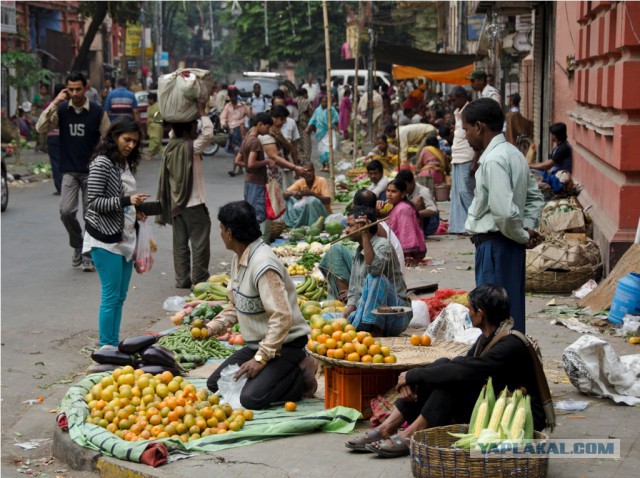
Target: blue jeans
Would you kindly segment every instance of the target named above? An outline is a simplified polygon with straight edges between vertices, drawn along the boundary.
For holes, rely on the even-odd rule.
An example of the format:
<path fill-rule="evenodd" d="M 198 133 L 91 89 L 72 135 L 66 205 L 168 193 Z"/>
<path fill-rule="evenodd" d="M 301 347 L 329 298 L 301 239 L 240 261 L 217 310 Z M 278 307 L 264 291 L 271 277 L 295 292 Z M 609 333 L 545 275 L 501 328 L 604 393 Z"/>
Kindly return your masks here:
<path fill-rule="evenodd" d="M 525 269 L 526 251 L 525 246 L 505 237 L 499 237 L 476 244 L 475 265 L 475 272 L 476 286 L 484 284 L 491 284 L 500 286 L 507 290 L 510 302 L 510 314 L 514 321 L 514 329 L 525 334 Z"/>
<path fill-rule="evenodd" d="M 244 187 L 244 200 L 253 206 L 256 212 L 256 219 L 259 224 L 266 220 L 266 198 L 265 185 L 255 184 L 256 183 L 245 182 Z"/>
<path fill-rule="evenodd" d="M 127 294 L 133 267 L 133 260 L 127 261 L 122 255 L 116 254 L 100 248 L 91 248 L 91 255 L 101 281 L 101 299 L 99 315 L 99 330 L 100 346 L 107 345 L 117 346 L 119 342 L 119 334 L 123 305 Z"/>

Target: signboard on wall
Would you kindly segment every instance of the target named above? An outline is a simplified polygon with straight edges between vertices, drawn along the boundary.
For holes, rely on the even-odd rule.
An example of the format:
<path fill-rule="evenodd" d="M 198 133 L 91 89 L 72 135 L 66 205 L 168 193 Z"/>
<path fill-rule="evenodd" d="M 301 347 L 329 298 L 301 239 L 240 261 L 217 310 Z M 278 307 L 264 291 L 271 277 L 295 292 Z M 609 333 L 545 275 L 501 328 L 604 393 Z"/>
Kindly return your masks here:
<path fill-rule="evenodd" d="M 472 15 L 467 18 L 467 40 L 472 41 L 478 41 L 480 38 L 485 20 L 486 16 L 484 15 Z"/>
<path fill-rule="evenodd" d="M 127 23 L 125 39 L 125 56 L 132 56 L 134 57 L 141 56 L 142 27 L 139 25 Z"/>

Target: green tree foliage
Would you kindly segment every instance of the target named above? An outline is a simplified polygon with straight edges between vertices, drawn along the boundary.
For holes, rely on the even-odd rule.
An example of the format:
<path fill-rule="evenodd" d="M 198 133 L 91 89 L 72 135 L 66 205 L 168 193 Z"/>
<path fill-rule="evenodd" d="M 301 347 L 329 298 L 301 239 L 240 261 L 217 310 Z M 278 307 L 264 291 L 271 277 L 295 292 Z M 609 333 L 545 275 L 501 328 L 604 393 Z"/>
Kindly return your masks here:
<path fill-rule="evenodd" d="M 78 8 L 78 12 L 92 19 L 79 51 L 79 52 L 72 65 L 72 70 L 88 70 L 88 57 L 91 45 L 99 29 L 108 13 L 115 22 L 122 24 L 129 22 L 138 22 L 141 10 L 140 2 L 136 1 L 80 1 Z"/>
<path fill-rule="evenodd" d="M 16 89 L 17 93 L 18 103 L 21 103 L 25 98 L 29 99 L 29 92 L 31 88 L 40 84 L 48 82 L 53 75 L 50 71 L 41 67 L 40 60 L 33 55 L 28 53 L 16 51 L 10 51 L 2 54 L 1 61 L 3 68 L 12 69 L 15 73 L 8 75 L 7 81 L 10 86 Z M 27 96 L 22 96 L 24 92 Z"/>
<path fill-rule="evenodd" d="M 173 58 L 186 59 L 194 54 L 198 54 L 197 47 L 202 37 L 202 30 L 204 23 L 206 12 L 206 2 L 163 1 L 162 6 L 163 38 L 163 50 L 168 51 Z"/>
<path fill-rule="evenodd" d="M 267 1 L 268 47 L 265 43 L 264 14 L 265 2 L 253 2 L 241 1 L 242 13 L 236 17 L 231 12 L 231 2 L 227 2 L 220 14 L 220 26 L 228 32 L 217 49 L 214 56 L 224 73 L 236 72 L 243 69 L 255 69 L 261 59 L 273 64 L 290 62 L 301 64 L 315 72 L 323 71 L 325 67 L 325 55 L 322 5 L 320 1 L 299 2 L 295 1 Z M 328 2 L 328 10 L 332 60 L 339 59 L 340 47 L 345 40 L 345 16 L 341 3 Z"/>

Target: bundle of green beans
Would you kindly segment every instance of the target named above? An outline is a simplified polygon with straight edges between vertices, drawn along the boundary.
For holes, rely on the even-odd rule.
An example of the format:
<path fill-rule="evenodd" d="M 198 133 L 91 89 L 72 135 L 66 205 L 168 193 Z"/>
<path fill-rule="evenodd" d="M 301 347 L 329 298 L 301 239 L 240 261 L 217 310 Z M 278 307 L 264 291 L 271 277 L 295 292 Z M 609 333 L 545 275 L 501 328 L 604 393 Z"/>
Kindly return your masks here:
<path fill-rule="evenodd" d="M 195 340 L 192 336 L 189 327 L 180 327 L 178 330 L 162 337 L 158 340 L 158 344 L 178 354 L 182 353 L 202 355 L 205 359 L 214 358 L 225 358 L 231 355 L 234 351 L 222 345 L 219 340 L 214 337 L 210 337 L 203 340 Z"/>

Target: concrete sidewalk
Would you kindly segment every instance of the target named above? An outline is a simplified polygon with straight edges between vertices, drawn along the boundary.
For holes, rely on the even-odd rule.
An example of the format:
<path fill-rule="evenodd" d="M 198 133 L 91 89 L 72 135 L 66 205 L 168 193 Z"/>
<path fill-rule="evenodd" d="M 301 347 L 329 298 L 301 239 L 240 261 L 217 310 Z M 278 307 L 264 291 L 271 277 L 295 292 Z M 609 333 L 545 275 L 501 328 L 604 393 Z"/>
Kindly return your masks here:
<path fill-rule="evenodd" d="M 410 458 L 381 459 L 369 454 L 352 453 L 343 446 L 347 435 L 322 433 L 279 439 L 253 445 L 226 450 L 213 454 L 203 454 L 156 468 L 105 457 L 79 447 L 70 441 L 67 434 L 56 432 L 54 436 L 54 450 L 57 458 L 103 477 L 181 477 L 204 476 L 262 477 L 267 478 L 303 476 L 309 478 L 411 476 Z M 538 339 L 545 358 L 545 364 L 554 400 L 587 400 L 591 403 L 586 410 L 579 412 L 558 412 L 558 426 L 552 438 L 619 438 L 621 442 L 621 460 L 551 459 L 548 476 L 562 478 L 581 478 L 595 475 L 604 478 L 637 477 L 640 464 L 640 431 L 637 425 L 640 412 L 638 408 L 616 405 L 612 401 L 586 397 L 577 392 L 564 375 L 561 362 L 562 351 L 579 337 L 577 333 L 560 326 L 550 324 L 551 315 L 540 312 L 552 296 L 527 297 L 528 333 Z M 408 270 L 408 284 L 427 281 L 438 282 L 441 288 L 452 287 L 470 290 L 474 284 L 473 261 L 473 247 L 465 237 L 443 236 L 428 241 L 428 256 L 436 260 L 444 260 L 444 264 Z M 606 337 L 619 354 L 637 353 L 638 349 L 616 337 Z M 558 304 L 574 305 L 574 301 L 563 296 L 556 296 Z M 168 319 L 155 324 L 154 330 L 161 330 L 170 326 Z M 355 431 L 366 429 L 369 421 L 361 421 Z"/>

